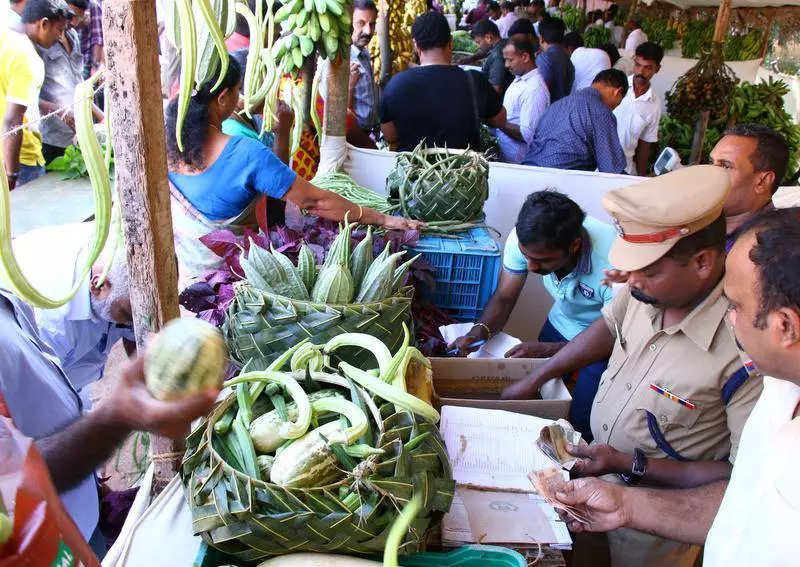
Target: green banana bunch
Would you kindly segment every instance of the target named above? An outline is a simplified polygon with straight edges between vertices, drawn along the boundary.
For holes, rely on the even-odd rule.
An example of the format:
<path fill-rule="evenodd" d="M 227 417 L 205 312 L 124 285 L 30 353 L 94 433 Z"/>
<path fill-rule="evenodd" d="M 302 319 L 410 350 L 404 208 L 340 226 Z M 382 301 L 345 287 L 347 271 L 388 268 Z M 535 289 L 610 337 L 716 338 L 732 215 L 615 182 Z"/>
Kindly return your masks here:
<path fill-rule="evenodd" d="M 287 34 L 276 43 L 273 49 L 273 56 L 276 61 L 281 61 L 285 70 L 296 76 L 303 66 L 304 61 L 318 52 L 322 57 L 333 60 L 340 56 L 348 59 L 351 40 L 352 8 L 351 0 L 291 0 L 275 13 L 275 23 L 283 23 Z"/>

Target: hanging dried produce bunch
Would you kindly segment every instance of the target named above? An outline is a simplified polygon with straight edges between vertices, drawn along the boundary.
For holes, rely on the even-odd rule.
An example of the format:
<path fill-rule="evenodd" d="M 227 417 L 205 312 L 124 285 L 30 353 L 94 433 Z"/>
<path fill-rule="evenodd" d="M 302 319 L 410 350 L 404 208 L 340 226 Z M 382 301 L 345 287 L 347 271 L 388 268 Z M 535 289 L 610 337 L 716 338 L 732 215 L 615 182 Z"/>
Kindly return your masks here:
<path fill-rule="evenodd" d="M 684 122 L 690 122 L 696 119 L 701 111 L 710 111 L 710 124 L 725 122 L 729 115 L 731 97 L 738 80 L 731 69 L 722 61 L 720 56 L 715 54 L 712 52 L 701 57 L 698 63 L 677 80 L 671 91 L 667 95 L 667 111 L 673 117 Z"/>
<path fill-rule="evenodd" d="M 390 554 L 416 552 L 430 531 L 449 509 L 455 486 L 445 445 L 436 426 L 440 416 L 432 405 L 434 395 L 430 363 L 410 343 L 408 328 L 402 324 L 403 339 L 395 353 L 373 336 L 357 333 L 343 333 L 318 346 L 304 339 L 285 351 L 262 371 L 247 369 L 224 385 L 235 390 L 188 436 L 181 473 L 193 519 L 193 531 L 210 545 L 245 562 L 301 551 L 374 555 L 386 549 Z M 340 361 L 341 350 L 356 347 L 369 352 L 369 372 Z M 405 506 L 409 501 L 417 503 L 410 509 Z"/>
<path fill-rule="evenodd" d="M 421 144 L 412 151 L 398 153 L 394 168 L 387 177 L 387 189 L 391 198 L 399 202 L 403 215 L 409 218 L 425 221 L 430 229 L 464 230 L 472 225 L 483 224 L 483 207 L 488 195 L 488 162 L 484 154 L 470 150 L 451 150 L 435 148 L 424 148 Z"/>
<path fill-rule="evenodd" d="M 301 248 L 296 267 L 286 256 L 275 250 L 265 250 L 251 241 L 248 253 L 242 252 L 240 261 L 246 280 L 235 285 L 233 302 L 229 308 L 223 331 L 234 359 L 252 369 L 263 370 L 287 349 L 308 338 L 317 343 L 324 343 L 339 334 L 356 331 L 374 336 L 396 349 L 402 340 L 401 324 L 410 322 L 412 288 L 404 286 L 409 268 L 418 256 L 402 262 L 404 251 L 390 255 L 389 244 L 378 256 L 373 258 L 371 228 L 360 243 L 351 251 L 351 231 L 357 225 L 344 223 L 322 266 L 317 266 L 311 251 L 306 245 Z M 368 358 L 368 352 L 352 348 L 345 360 L 359 366 Z"/>
<path fill-rule="evenodd" d="M 426 0 L 410 0 L 406 1 L 394 0 L 386 0 L 389 6 L 389 26 L 390 44 L 392 55 L 392 65 L 391 74 L 395 74 L 408 68 L 413 56 L 413 45 L 411 35 L 411 27 L 416 17 L 426 12 L 428 8 Z M 372 60 L 373 72 L 376 82 L 379 81 L 382 73 L 379 41 L 376 33 L 369 45 L 370 56 Z"/>

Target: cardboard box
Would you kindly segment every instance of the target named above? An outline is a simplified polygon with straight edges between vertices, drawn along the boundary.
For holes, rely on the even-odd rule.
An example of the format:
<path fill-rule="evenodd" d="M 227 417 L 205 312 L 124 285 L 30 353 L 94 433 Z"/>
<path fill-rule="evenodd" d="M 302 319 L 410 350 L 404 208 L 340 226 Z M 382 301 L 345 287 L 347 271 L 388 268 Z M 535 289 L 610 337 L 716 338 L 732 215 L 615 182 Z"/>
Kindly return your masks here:
<path fill-rule="evenodd" d="M 499 400 L 500 394 L 504 388 L 513 382 L 527 376 L 547 359 L 478 359 L 456 358 L 431 358 L 434 386 L 439 397 L 441 405 L 463 406 L 487 409 L 500 409 L 550 419 L 568 418 L 572 398 L 561 379 L 551 380 L 541 390 L 542 399 L 530 400 Z"/>

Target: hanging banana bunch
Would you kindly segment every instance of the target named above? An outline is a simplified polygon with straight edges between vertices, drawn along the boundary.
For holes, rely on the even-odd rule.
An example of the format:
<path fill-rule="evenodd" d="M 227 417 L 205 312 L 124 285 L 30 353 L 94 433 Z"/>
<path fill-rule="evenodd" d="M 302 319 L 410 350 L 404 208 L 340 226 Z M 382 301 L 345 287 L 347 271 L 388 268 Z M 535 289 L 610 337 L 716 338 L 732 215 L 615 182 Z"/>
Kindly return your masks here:
<path fill-rule="evenodd" d="M 284 23 L 284 28 L 287 34 L 278 41 L 273 49 L 275 60 L 283 61 L 285 70 L 295 76 L 303 67 L 304 61 L 315 53 L 332 61 L 338 57 L 349 58 L 349 50 L 351 42 L 352 8 L 352 0 L 290 0 L 275 15 L 276 23 Z"/>
<path fill-rule="evenodd" d="M 176 134 L 178 148 L 183 151 L 182 128 L 192 93 L 217 77 L 211 92 L 218 88 L 227 73 L 228 55 L 224 40 L 234 32 L 236 16 L 236 0 L 174 0 L 172 7 L 167 10 L 166 30 L 168 37 L 181 52 L 181 69 Z"/>
<path fill-rule="evenodd" d="M 70 301 L 80 288 L 92 267 L 102 252 L 109 234 L 111 211 L 111 188 L 109 172 L 92 120 L 92 104 L 94 93 L 94 87 L 100 72 L 77 85 L 74 92 L 73 113 L 75 118 L 76 134 L 86 165 L 93 191 L 95 206 L 95 234 L 93 243 L 86 262 L 68 294 L 62 298 L 53 299 L 46 296 L 34 287 L 21 270 L 13 251 L 11 239 L 10 214 L 10 192 L 2 152 L 0 152 L 0 237 L 0 281 L 11 288 L 19 297 L 35 307 L 51 309 L 59 307 Z"/>
<path fill-rule="evenodd" d="M 283 25 L 284 35 L 276 41 L 271 51 L 274 60 L 279 62 L 279 67 L 292 76 L 295 80 L 290 88 L 284 90 L 282 98 L 289 103 L 295 113 L 295 124 L 292 131 L 291 152 L 292 156 L 299 147 L 303 129 L 301 117 L 305 114 L 306 90 L 310 87 L 312 92 L 310 113 L 312 121 L 319 132 L 319 118 L 316 112 L 316 96 L 319 78 L 303 77 L 303 86 L 296 85 L 296 79 L 309 59 L 314 59 L 317 54 L 333 62 L 340 57 L 348 61 L 352 34 L 352 0 L 291 0 L 275 13 L 275 22 Z"/>
<path fill-rule="evenodd" d="M 427 10 L 427 0 L 409 0 L 404 2 L 397 0 L 389 0 L 389 27 L 390 43 L 392 54 L 392 66 L 391 73 L 395 74 L 406 69 L 411 61 L 413 54 L 413 45 L 411 35 L 411 27 L 415 19 Z M 379 82 L 381 75 L 381 63 L 379 41 L 376 33 L 369 45 L 369 49 L 375 80 Z"/>

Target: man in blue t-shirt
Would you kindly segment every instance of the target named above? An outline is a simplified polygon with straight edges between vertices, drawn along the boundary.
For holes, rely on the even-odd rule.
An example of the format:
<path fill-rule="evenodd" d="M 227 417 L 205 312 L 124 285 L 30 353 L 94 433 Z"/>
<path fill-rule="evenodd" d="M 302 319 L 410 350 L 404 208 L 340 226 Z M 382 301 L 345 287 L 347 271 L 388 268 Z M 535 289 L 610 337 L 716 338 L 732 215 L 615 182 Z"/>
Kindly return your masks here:
<path fill-rule="evenodd" d="M 573 338 L 602 316 L 601 310 L 613 297 L 611 288 L 603 285 L 604 270 L 609 269 L 608 251 L 617 234 L 613 227 L 586 215 L 569 197 L 552 190 L 545 190 L 530 194 L 521 208 L 515 227 L 508 236 L 504 251 L 503 265 L 497 289 L 485 309 L 480 319 L 466 335 L 452 343 L 464 356 L 471 350 L 468 346 L 502 330 L 518 300 L 530 271 L 543 276 L 544 286 L 555 302 L 536 342 L 521 343 L 506 353 L 506 357 L 543 358 L 552 356 Z M 569 420 L 589 441 L 592 437 L 589 422 L 590 411 L 599 380 L 606 366 L 604 361 L 583 368 L 578 374 Z"/>

